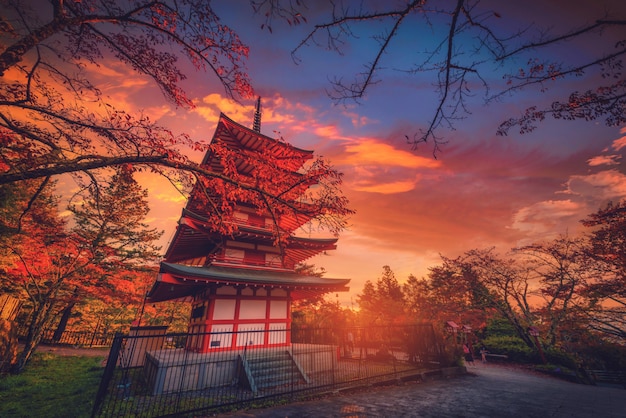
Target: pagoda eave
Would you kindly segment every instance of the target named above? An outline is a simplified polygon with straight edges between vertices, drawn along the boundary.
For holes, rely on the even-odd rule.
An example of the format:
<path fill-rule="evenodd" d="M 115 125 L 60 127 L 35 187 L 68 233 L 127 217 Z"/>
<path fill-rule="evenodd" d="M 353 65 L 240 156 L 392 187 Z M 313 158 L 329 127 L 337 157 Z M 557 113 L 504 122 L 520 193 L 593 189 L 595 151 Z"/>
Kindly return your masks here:
<path fill-rule="evenodd" d="M 157 280 L 147 296 L 147 302 L 158 302 L 162 301 L 187 298 L 208 287 L 229 285 L 240 286 L 259 287 L 282 288 L 290 291 L 293 298 L 297 299 L 319 295 L 330 292 L 349 291 L 348 284 L 351 279 L 332 279 L 302 275 L 289 271 L 264 270 L 212 265 L 203 267 L 189 266 L 161 262 L 161 269 Z"/>
<path fill-rule="evenodd" d="M 220 235 L 211 230 L 205 217 L 184 209 L 174 236 L 165 254 L 165 260 L 175 262 L 202 256 L 210 253 L 220 245 Z M 336 249 L 337 238 L 310 238 L 290 236 L 283 245 L 289 259 L 295 264 L 325 251 Z M 256 242 L 263 245 L 273 246 L 275 242 L 274 231 L 266 227 L 238 224 L 230 236 L 234 239 L 245 241 Z"/>
<path fill-rule="evenodd" d="M 215 137 L 217 137 L 223 142 L 229 144 L 229 147 L 233 149 L 239 148 L 257 151 L 265 149 L 271 152 L 277 158 L 282 160 L 286 167 L 294 171 L 303 165 L 305 161 L 313 158 L 313 151 L 301 149 L 271 137 L 262 134 L 237 123 L 222 113 L 221 114 L 216 129 Z M 211 166 L 213 170 L 219 171 L 218 159 L 213 158 L 211 154 L 207 153 L 202 163 L 203 166 Z"/>

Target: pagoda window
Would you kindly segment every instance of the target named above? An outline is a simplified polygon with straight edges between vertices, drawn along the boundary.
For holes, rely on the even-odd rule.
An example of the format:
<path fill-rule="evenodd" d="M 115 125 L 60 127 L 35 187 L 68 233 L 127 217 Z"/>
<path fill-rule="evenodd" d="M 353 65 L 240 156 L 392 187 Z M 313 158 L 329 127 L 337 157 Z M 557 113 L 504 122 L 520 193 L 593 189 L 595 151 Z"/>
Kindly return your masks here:
<path fill-rule="evenodd" d="M 205 314 L 206 308 L 205 304 L 200 304 L 193 308 L 191 314 L 191 318 L 192 320 L 197 319 L 205 319 Z"/>
<path fill-rule="evenodd" d="M 273 230 L 275 225 L 273 219 L 268 217 L 269 218 L 265 218 L 265 229 L 268 230 Z"/>
<path fill-rule="evenodd" d="M 255 244 L 246 242 L 242 242 L 229 240 L 227 241 L 226 242 L 226 248 L 234 248 L 251 249 L 255 249 Z"/>
<path fill-rule="evenodd" d="M 262 251 L 279 254 L 278 248 L 270 246 L 266 245 L 257 245 L 257 249 Z"/>
<path fill-rule="evenodd" d="M 245 224 L 248 222 L 248 214 L 244 212 L 235 210 L 233 213 L 233 218 L 236 223 L 240 223 Z"/>

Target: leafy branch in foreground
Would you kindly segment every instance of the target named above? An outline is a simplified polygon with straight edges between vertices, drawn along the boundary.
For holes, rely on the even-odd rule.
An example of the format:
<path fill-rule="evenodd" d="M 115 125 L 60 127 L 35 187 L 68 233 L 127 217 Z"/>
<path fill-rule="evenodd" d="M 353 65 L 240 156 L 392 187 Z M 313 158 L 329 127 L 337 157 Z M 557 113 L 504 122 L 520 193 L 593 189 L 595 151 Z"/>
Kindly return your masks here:
<path fill-rule="evenodd" d="M 420 132 L 405 138 L 414 149 L 421 143 L 431 143 L 435 157 L 447 141 L 441 131 L 455 128 L 458 121 L 472 114 L 472 98 L 482 89 L 485 103 L 491 103 L 511 94 L 537 87 L 544 93 L 552 83 L 574 80 L 581 88 L 572 92 L 567 100 L 554 101 L 551 107 L 532 106 L 521 116 L 504 121 L 497 129 L 497 134 L 504 135 L 517 125 L 522 133 L 529 132 L 548 116 L 568 120 L 592 120 L 603 118 L 607 126 L 620 126 L 626 119 L 626 88 L 622 70 L 622 60 L 626 53 L 624 31 L 626 16 L 590 15 L 598 8 L 590 9 L 588 16 L 597 18 L 577 28 L 580 23 L 572 21 L 570 29 L 557 34 L 532 25 L 520 27 L 517 21 L 513 22 L 504 5 L 492 10 L 483 6 L 479 0 L 459 0 L 444 2 L 417 0 L 402 3 L 330 2 L 314 20 L 298 18 L 305 11 L 289 2 L 257 0 L 256 6 L 260 13 L 265 12 L 266 20 L 283 19 L 292 24 L 310 24 L 311 28 L 291 52 L 296 63 L 302 62 L 301 52 L 307 47 L 316 46 L 342 54 L 349 54 L 351 43 L 366 44 L 370 53 L 369 60 L 362 63 L 364 70 L 356 74 L 334 76 L 329 96 L 337 102 L 362 101 L 374 85 L 399 72 L 420 77 L 424 74 L 434 74 L 434 87 L 439 98 L 433 103 L 431 113 Z M 593 42 L 594 48 L 588 56 L 577 54 L 565 57 L 562 52 L 568 48 L 576 48 L 576 42 Z M 526 66 L 519 68 L 517 62 L 527 62 Z"/>
<path fill-rule="evenodd" d="M 244 64 L 249 51 L 232 29 L 222 24 L 208 2 L 202 0 L 164 1 L 137 0 L 126 2 L 113 0 L 68 1 L 52 0 L 42 8 L 40 2 L 3 0 L 0 31 L 0 159 L 0 184 L 67 174 L 73 175 L 79 183 L 85 180 L 98 183 L 111 174 L 111 168 L 127 167 L 135 171 L 149 171 L 163 176 L 183 193 L 189 192 L 194 184 L 214 186 L 206 192 L 223 201 L 216 208 L 228 207 L 232 196 L 227 195 L 235 188 L 249 200 L 265 205 L 273 205 L 284 211 L 298 211 L 305 207 L 295 207 L 282 197 L 289 189 L 278 190 L 270 183 L 252 184 L 219 175 L 190 160 L 187 155 L 190 151 L 220 153 L 219 147 L 172 131 L 140 113 L 130 113 L 114 105 L 101 90 L 95 69 L 104 66 L 121 66 L 130 72 L 150 79 L 175 106 L 193 107 L 193 101 L 180 86 L 186 77 L 181 59 L 186 58 L 197 70 L 212 73 L 232 98 L 249 98 L 253 93 Z M 349 212 L 337 186 L 342 176 L 319 157 L 300 174 L 307 180 L 318 182 L 320 193 L 309 196 L 312 204 L 324 207 L 317 219 L 322 225 L 329 221 L 332 229 L 343 228 L 342 217 Z M 262 160 L 260 152 L 252 162 L 262 170 L 281 170 Z M 223 212 L 217 209 L 213 214 L 218 225 Z"/>

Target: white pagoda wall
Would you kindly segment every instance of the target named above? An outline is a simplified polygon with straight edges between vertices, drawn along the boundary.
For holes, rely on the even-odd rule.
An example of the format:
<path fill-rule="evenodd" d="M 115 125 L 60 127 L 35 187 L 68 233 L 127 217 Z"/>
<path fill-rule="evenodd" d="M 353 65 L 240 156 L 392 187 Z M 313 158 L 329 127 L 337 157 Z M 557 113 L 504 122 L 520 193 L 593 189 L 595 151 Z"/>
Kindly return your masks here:
<path fill-rule="evenodd" d="M 288 331 L 290 327 L 290 301 L 288 291 L 278 288 L 273 289 L 227 286 L 222 286 L 211 292 L 197 296 L 194 305 L 194 312 L 202 311 L 202 315 L 197 315 L 191 319 L 189 328 L 191 333 L 196 334 L 207 333 L 190 338 L 188 349 L 197 352 L 207 352 L 215 350 L 234 350 L 246 347 L 267 347 L 285 345 L 290 344 L 290 336 Z"/>

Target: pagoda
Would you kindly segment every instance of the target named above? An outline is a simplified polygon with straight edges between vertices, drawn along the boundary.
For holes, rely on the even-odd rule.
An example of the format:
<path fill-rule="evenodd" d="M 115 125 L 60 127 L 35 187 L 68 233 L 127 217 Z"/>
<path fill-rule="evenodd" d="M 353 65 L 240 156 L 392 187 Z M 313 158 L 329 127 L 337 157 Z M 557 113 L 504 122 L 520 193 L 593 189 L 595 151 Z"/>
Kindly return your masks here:
<path fill-rule="evenodd" d="M 320 253 L 336 248 L 337 238 L 328 239 L 299 237 L 293 234 L 314 217 L 314 212 L 305 210 L 271 211 L 271 207 L 261 208 L 243 200 L 234 202 L 232 208 L 220 216 L 220 229 L 215 224 L 215 199 L 196 183 L 180 218 L 176 231 L 168 247 L 157 278 L 146 299 L 149 303 L 173 300 L 192 302 L 187 350 L 200 353 L 216 351 L 238 350 L 242 348 L 279 347 L 291 344 L 291 304 L 294 300 L 322 295 L 329 292 L 347 291 L 349 279 L 331 279 L 299 274 L 295 268 L 305 260 Z M 296 181 L 283 196 L 289 196 L 290 206 L 294 208 L 305 207 L 302 197 L 312 184 L 298 184 L 299 172 L 305 163 L 313 157 L 313 151 L 304 150 L 260 133 L 260 104 L 259 100 L 253 128 L 246 128 L 221 113 L 211 144 L 218 145 L 207 152 L 201 164 L 203 168 L 219 175 L 230 177 L 232 172 L 240 182 L 255 184 L 258 165 L 250 162 L 255 158 L 262 158 L 280 163 L 280 170 L 286 171 L 285 178 Z M 283 238 L 277 241 L 277 234 Z"/>

